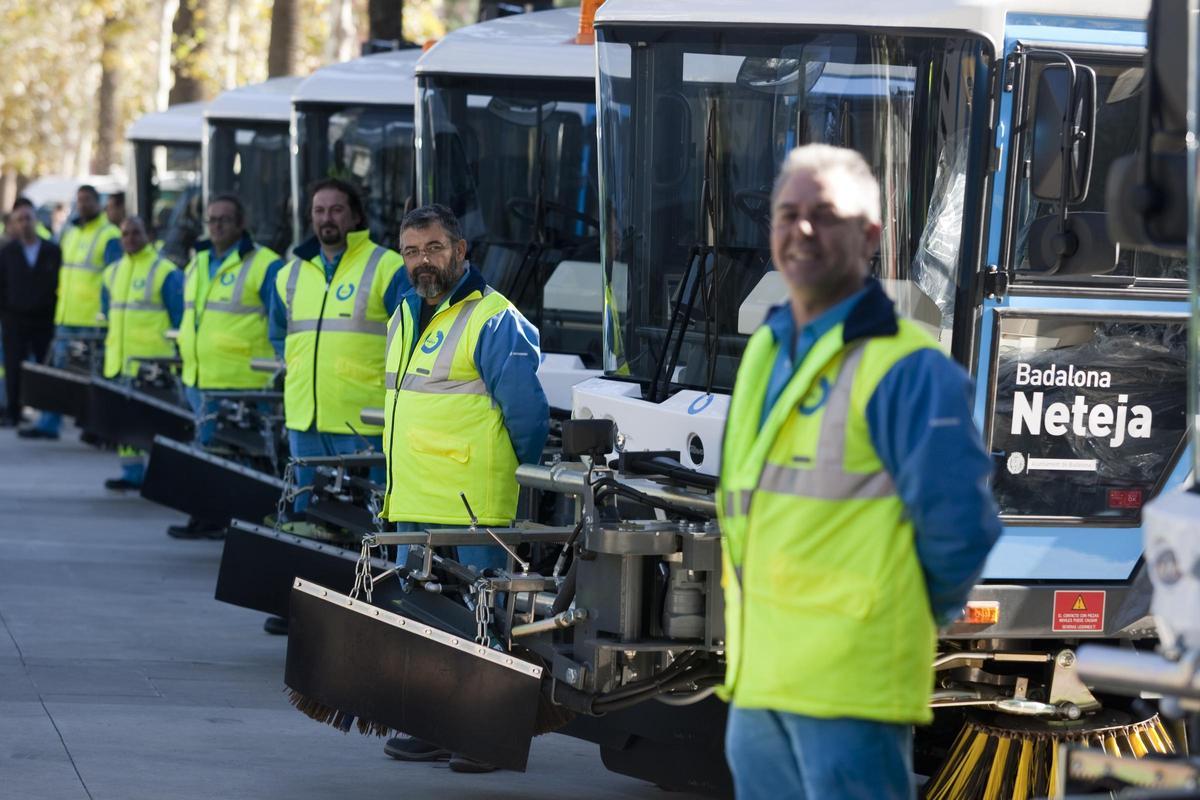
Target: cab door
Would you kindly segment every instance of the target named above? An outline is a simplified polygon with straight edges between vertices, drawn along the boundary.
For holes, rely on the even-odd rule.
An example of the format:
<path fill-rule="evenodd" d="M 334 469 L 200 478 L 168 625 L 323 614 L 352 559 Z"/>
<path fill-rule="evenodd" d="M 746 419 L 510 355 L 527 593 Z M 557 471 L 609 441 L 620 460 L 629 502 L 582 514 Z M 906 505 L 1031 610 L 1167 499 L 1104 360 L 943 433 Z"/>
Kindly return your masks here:
<path fill-rule="evenodd" d="M 1185 478 L 1187 341 L 1186 262 L 1122 249 L 1109 242 L 1104 222 L 1107 171 L 1113 159 L 1135 149 L 1140 106 L 1143 34 L 1131 26 L 1085 29 L 1030 25 L 1011 29 L 997 142 L 1002 161 L 993 203 L 988 254 L 994 277 L 982 303 L 976 355 L 976 416 L 996 464 L 994 488 L 1006 528 L 986 567 L 983 580 L 998 583 L 1061 581 L 1128 584 L 1142 555 L 1141 510 L 1146 501 Z M 1076 237 L 1075 250 L 1063 256 L 1060 198 L 1047 198 L 1048 176 L 1034 150 L 1058 132 L 1038 130 L 1039 102 L 1046 113 L 1056 97 L 1042 88 L 1045 71 L 1068 62 L 1095 73 L 1095 121 L 1091 179 L 1067 207 L 1068 231 Z"/>

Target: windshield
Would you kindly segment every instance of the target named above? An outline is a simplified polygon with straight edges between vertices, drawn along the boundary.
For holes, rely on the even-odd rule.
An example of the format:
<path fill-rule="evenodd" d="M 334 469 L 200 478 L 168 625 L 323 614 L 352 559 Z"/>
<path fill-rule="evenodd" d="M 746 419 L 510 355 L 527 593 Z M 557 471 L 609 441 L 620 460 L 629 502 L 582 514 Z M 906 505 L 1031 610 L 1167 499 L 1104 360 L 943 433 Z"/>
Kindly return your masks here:
<path fill-rule="evenodd" d="M 853 147 L 866 156 L 882 186 L 883 237 L 874 271 L 902 311 L 950 349 L 957 291 L 975 256 L 965 219 L 976 200 L 966 195 L 966 185 L 980 186 L 979 165 L 968 157 L 971 126 L 986 124 L 985 49 L 981 40 L 839 32 L 736 30 L 665 31 L 623 27 L 599 29 L 601 148 L 601 199 L 606 219 L 603 260 L 607 284 L 605 371 L 644 382 L 651 400 L 661 400 L 673 387 L 729 392 L 744 344 L 770 306 L 785 300 L 786 290 L 769 257 L 770 191 L 780 163 L 791 147 L 818 142 Z"/>
<path fill-rule="evenodd" d="M 139 141 L 134 143 L 136 196 L 137 200 L 135 212 L 150 226 L 152 237 L 163 244 L 163 253 L 178 265 L 185 265 L 190 260 L 192 248 L 200 233 L 200 210 L 201 148 L 199 143 L 162 143 Z"/>
<path fill-rule="evenodd" d="M 224 193 L 233 193 L 240 198 L 246 209 L 247 229 L 255 241 L 283 254 L 291 243 L 292 229 L 289 132 L 287 123 L 263 124 L 253 126 L 241 125 L 226 121 L 211 122 L 208 156 L 209 197 Z"/>
<path fill-rule="evenodd" d="M 421 100 L 418 202 L 439 202 L 451 207 L 461 220 L 470 248 L 469 257 L 496 289 L 513 301 L 540 330 L 542 351 L 579 355 L 587 365 L 599 365 L 601 358 L 602 279 L 600 269 L 594 83 L 587 81 L 422 77 L 419 86 Z"/>
<path fill-rule="evenodd" d="M 297 204 L 296 241 L 300 242 L 311 236 L 307 187 L 317 180 L 326 177 L 337 177 L 355 182 L 362 190 L 372 241 L 393 248 L 397 248 L 399 225 L 412 190 L 413 131 L 411 107 L 358 105 L 346 107 L 310 106 L 297 108 L 297 185 L 302 199 Z"/>

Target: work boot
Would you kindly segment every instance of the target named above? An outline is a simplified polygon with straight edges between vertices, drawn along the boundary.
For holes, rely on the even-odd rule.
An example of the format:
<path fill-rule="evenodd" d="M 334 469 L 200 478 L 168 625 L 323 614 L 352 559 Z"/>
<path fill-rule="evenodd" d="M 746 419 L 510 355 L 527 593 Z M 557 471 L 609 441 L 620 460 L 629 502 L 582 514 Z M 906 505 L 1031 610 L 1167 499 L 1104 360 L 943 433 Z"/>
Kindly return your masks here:
<path fill-rule="evenodd" d="M 289 624 L 287 619 L 275 616 L 269 616 L 264 622 L 263 627 L 264 631 L 273 635 L 288 635 Z"/>
<path fill-rule="evenodd" d="M 451 757 L 450 752 L 433 744 L 415 737 L 404 735 L 398 737 L 390 738 L 385 745 L 385 753 L 398 760 L 412 762 L 429 762 L 443 760 Z"/>
<path fill-rule="evenodd" d="M 178 539 L 224 539 L 226 526 L 215 523 L 202 521 L 195 518 L 190 518 L 186 525 L 173 525 L 168 527 L 167 532 L 168 536 Z"/>
<path fill-rule="evenodd" d="M 140 491 L 140 485 L 121 477 L 122 478 L 107 479 L 104 483 L 105 488 L 111 491 L 118 491 L 122 492 L 129 491 Z"/>
<path fill-rule="evenodd" d="M 498 768 L 485 762 L 478 761 L 461 754 L 456 753 L 451 756 L 449 762 L 450 770 L 460 773 L 480 774 L 496 771 Z"/>

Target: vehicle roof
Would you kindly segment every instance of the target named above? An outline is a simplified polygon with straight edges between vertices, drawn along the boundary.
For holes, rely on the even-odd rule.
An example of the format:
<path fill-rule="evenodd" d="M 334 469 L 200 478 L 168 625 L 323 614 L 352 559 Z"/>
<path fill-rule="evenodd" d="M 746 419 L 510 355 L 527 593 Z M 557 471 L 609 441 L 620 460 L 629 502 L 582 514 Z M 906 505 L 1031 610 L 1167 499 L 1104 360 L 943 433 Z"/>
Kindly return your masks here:
<path fill-rule="evenodd" d="M 230 119 L 260 122 L 290 122 L 293 93 L 302 81 L 302 76 L 273 78 L 261 83 L 243 86 L 221 93 L 209 105 L 203 114 L 207 120 Z"/>
<path fill-rule="evenodd" d="M 117 175 L 92 175 L 78 176 L 48 175 L 33 180 L 19 193 L 34 203 L 35 207 L 41 207 L 53 202 L 62 202 L 69 206 L 74 202 L 77 190 L 82 185 L 86 184 L 94 186 L 98 192 L 104 195 L 125 189 L 125 180 Z"/>
<path fill-rule="evenodd" d="M 410 106 L 414 104 L 413 67 L 422 54 L 419 48 L 409 48 L 370 55 L 348 61 L 332 64 L 317 70 L 298 85 L 292 96 L 292 103 L 336 103 L 340 105 L 389 105 Z"/>
<path fill-rule="evenodd" d="M 1005 21 L 1008 14 L 1050 17 L 1072 16 L 1144 20 L 1149 10 L 1149 0 L 904 0 L 859 0 L 853 3 L 832 3 L 827 0 L 742 0 L 736 3 L 725 0 L 608 0 L 599 9 L 595 21 L 597 26 L 627 23 L 670 25 L 724 24 L 829 26 L 875 28 L 939 29 L 971 31 L 985 34 L 996 44 L 1003 43 Z"/>
<path fill-rule="evenodd" d="M 594 46 L 575 44 L 580 13 L 578 8 L 563 8 L 504 17 L 455 30 L 448 34 L 423 56 L 417 66 L 417 75 L 444 74 L 460 74 L 594 80 L 596 68 Z"/>
<path fill-rule="evenodd" d="M 130 125 L 125 136 L 129 140 L 193 143 L 199 145 L 203 136 L 204 122 L 204 111 L 210 103 L 206 101 L 177 104 L 161 112 L 149 112 L 142 115 Z"/>

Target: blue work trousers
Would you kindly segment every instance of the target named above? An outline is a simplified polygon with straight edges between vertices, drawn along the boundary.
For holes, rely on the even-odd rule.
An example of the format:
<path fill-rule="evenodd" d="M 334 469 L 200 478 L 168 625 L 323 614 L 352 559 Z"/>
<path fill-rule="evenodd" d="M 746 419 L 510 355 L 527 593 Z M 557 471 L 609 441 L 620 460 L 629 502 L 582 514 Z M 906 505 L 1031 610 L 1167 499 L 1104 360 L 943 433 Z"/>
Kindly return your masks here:
<path fill-rule="evenodd" d="M 912 726 L 849 718 L 821 719 L 790 713 L 732 706 L 729 713 L 726 735 L 726 757 L 733 772 L 737 800 L 828 800 L 912 800 L 915 796 L 912 779 Z"/>
<path fill-rule="evenodd" d="M 218 401 L 208 398 L 203 391 L 194 386 L 184 386 L 185 397 L 195 416 L 195 437 L 194 442 L 202 447 L 210 444 L 215 433 L 217 421 L 215 416 L 219 406 Z"/>
<path fill-rule="evenodd" d="M 341 434 L 321 433 L 314 430 L 300 431 L 288 429 L 290 455 L 296 458 L 320 456 L 347 455 L 366 450 L 368 444 L 378 452 L 382 452 L 382 436 L 362 436 L 351 434 Z M 313 483 L 316 471 L 314 467 L 298 467 L 294 470 L 295 482 L 298 487 L 308 486 Z M 294 499 L 293 510 L 297 515 L 301 514 L 311 501 L 311 492 L 307 491 L 300 494 Z M 369 477 L 372 481 L 381 485 L 386 482 L 386 470 L 381 468 L 370 470 Z"/>
<path fill-rule="evenodd" d="M 61 368 L 66 366 L 68 359 L 70 340 L 83 333 L 90 333 L 95 329 L 84 326 L 78 326 L 58 325 L 56 329 L 49 356 L 50 365 Z M 37 429 L 47 432 L 56 434 L 60 432 L 62 416 L 58 413 L 42 412 L 35 425 Z"/>

